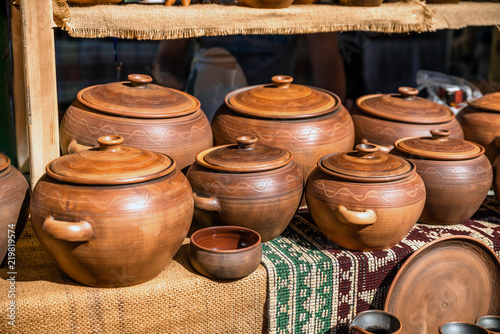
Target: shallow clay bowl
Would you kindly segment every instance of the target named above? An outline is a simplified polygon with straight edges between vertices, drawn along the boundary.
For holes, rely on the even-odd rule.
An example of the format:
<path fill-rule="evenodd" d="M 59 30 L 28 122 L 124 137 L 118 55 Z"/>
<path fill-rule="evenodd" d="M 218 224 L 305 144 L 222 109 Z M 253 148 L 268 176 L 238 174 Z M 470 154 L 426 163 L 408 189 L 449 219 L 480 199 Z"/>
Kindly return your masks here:
<path fill-rule="evenodd" d="M 500 316 L 496 315 L 488 315 L 480 317 L 476 320 L 476 325 L 480 326 L 489 331 L 490 334 L 500 334 Z"/>
<path fill-rule="evenodd" d="M 198 273 L 211 278 L 220 279 L 237 279 L 242 278 L 252 273 L 258 266 L 261 260 L 262 254 L 261 238 L 258 233 L 250 229 L 234 226 L 216 226 L 201 229 L 192 234 L 189 249 L 189 259 L 192 266 Z"/>
<path fill-rule="evenodd" d="M 442 334 L 489 334 L 488 331 L 481 327 L 473 324 L 464 323 L 460 322 L 452 322 L 439 326 L 439 333 Z"/>

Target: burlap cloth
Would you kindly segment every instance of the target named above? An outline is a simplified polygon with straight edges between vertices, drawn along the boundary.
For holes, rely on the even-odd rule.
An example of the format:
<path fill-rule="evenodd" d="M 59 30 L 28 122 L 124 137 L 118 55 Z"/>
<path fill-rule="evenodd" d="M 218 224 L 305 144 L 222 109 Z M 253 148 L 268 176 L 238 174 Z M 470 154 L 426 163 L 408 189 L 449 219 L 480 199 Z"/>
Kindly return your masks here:
<path fill-rule="evenodd" d="M 421 32 L 434 31 L 440 29 L 456 29 L 468 26 L 500 25 L 500 2 L 461 2 L 457 4 L 429 4 L 416 0 L 388 3 L 384 3 L 379 7 L 353 7 L 334 4 L 295 5 L 282 9 L 263 9 L 232 5 L 204 4 L 194 4 L 185 7 L 177 5 L 168 7 L 161 5 L 126 4 L 87 6 L 68 6 L 66 0 L 53 0 L 54 23 L 67 31 L 70 36 L 86 38 L 111 37 L 155 40 L 241 34 L 301 34 L 317 32 L 368 31 L 387 33 Z"/>
<path fill-rule="evenodd" d="M 95 288 L 83 286 L 73 281 L 57 268 L 41 247 L 29 223 L 16 246 L 15 298 L 8 298 L 10 286 L 8 270 L 4 265 L 0 270 L 0 333 L 31 333 L 35 334 L 76 333 L 128 333 L 132 334 L 175 333 L 262 333 L 267 277 L 265 268 L 261 265 L 249 276 L 240 280 L 230 281 L 217 281 L 206 278 L 196 273 L 189 264 L 187 252 L 189 239 L 186 238 L 183 245 L 167 268 L 154 279 L 139 285 L 123 288 Z M 11 299 L 16 300 L 15 327 L 8 325 L 8 304 Z"/>

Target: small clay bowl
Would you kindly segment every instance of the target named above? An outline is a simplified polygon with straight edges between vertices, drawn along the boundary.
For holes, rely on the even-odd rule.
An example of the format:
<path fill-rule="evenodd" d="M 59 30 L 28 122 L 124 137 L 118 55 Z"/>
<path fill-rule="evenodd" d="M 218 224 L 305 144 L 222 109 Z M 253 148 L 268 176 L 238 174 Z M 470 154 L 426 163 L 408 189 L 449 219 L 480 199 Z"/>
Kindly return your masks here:
<path fill-rule="evenodd" d="M 450 322 L 439 326 L 439 333 L 442 334 L 489 334 L 487 330 L 479 326 L 473 324 L 458 322 Z"/>
<path fill-rule="evenodd" d="M 390 313 L 384 311 L 378 310 L 368 310 L 358 313 L 350 324 L 349 329 L 353 331 L 360 334 L 373 333 L 377 333 L 398 334 L 402 332 L 402 326 L 401 322 L 397 317 Z"/>
<path fill-rule="evenodd" d="M 489 331 L 490 334 L 500 334 L 500 316 L 496 315 L 488 315 L 480 317 L 476 320 L 476 325 L 480 326 Z"/>
<path fill-rule="evenodd" d="M 192 234 L 189 249 L 189 259 L 192 266 L 198 273 L 211 278 L 220 279 L 238 279 L 249 275 L 257 268 L 261 260 L 262 254 L 261 238 L 259 234 L 253 230 L 246 228 L 234 226 L 215 226 L 201 229 Z"/>

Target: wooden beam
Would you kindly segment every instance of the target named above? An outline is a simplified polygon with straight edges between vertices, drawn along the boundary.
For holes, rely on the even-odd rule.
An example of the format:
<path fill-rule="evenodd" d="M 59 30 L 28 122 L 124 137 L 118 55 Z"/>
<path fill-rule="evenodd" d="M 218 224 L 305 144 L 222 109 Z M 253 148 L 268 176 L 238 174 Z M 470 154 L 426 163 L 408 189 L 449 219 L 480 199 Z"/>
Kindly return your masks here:
<path fill-rule="evenodd" d="M 13 99 L 14 115 L 16 142 L 17 158 L 17 167 L 23 172 L 29 172 L 29 151 L 26 116 L 25 91 L 23 56 L 21 29 L 21 18 L 19 6 L 10 6 L 11 32 L 12 49 L 13 71 Z"/>
<path fill-rule="evenodd" d="M 56 78 L 54 36 L 52 28 L 53 17 L 51 0 L 22 0 L 20 5 L 21 15 L 21 26 L 25 87 L 26 103 L 26 117 L 28 128 L 30 172 L 30 184 L 32 188 L 43 174 L 48 163 L 59 156 L 58 110 Z"/>

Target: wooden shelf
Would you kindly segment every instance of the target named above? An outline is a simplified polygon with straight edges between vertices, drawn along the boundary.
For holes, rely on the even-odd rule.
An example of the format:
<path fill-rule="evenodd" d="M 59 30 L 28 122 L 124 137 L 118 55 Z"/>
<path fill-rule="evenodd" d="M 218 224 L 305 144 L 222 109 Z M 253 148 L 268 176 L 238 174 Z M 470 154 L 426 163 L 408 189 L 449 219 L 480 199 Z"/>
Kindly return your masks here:
<path fill-rule="evenodd" d="M 500 25 L 500 3 L 488 2 L 461 2 L 457 4 L 427 4 L 414 0 L 405 2 L 385 3 L 378 7 L 349 7 L 331 4 L 311 5 L 296 5 L 283 9 L 257 9 L 234 5 L 199 4 L 187 6 L 175 6 L 128 4 L 69 7 L 65 0 L 22 0 L 11 6 L 12 38 L 14 65 L 14 94 L 19 166 L 24 166 L 29 160 L 30 172 L 30 183 L 32 188 L 44 173 L 46 164 L 59 155 L 58 117 L 55 66 L 54 36 L 51 27 L 61 27 L 74 37 L 89 38 L 112 37 L 157 40 L 188 37 L 242 34 L 288 34 L 342 31 L 369 31 L 389 33 L 424 32 L 442 29 L 456 29 L 468 26 L 483 26 Z"/>
<path fill-rule="evenodd" d="M 174 6 L 130 4 L 119 5 L 77 6 L 55 9 L 54 25 L 65 29 L 72 37 L 112 37 L 157 40 L 188 37 L 242 34 L 288 34 L 343 31 L 372 31 L 389 33 L 424 32 L 442 29 L 456 29 L 468 26 L 500 25 L 500 2 L 462 2 L 455 4 L 427 4 L 416 1 L 385 3 L 378 7 L 351 7 L 329 4 L 305 5 L 294 5 L 284 9 L 260 9 L 234 5 L 196 4 L 184 7 L 179 5 Z"/>

